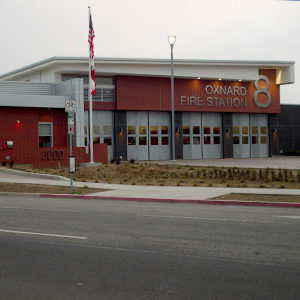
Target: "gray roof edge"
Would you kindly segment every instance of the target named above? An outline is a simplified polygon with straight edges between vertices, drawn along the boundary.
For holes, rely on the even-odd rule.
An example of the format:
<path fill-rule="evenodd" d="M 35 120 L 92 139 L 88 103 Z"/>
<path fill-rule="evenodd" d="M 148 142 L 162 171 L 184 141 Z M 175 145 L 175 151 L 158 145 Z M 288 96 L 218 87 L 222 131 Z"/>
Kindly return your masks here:
<path fill-rule="evenodd" d="M 284 61 L 246 60 L 213 60 L 181 59 L 174 59 L 174 63 L 199 64 L 226 64 L 239 65 L 243 64 L 246 65 L 269 66 L 279 66 L 294 65 L 296 61 Z M 55 63 L 55 61 L 64 61 L 62 60 L 71 61 L 80 61 L 84 60 L 88 61 L 88 57 L 84 57 L 54 56 L 26 66 L 17 69 L 0 75 L 0 80 L 11 75 L 19 73 L 28 69 L 30 69 L 50 63 Z M 95 62 L 106 61 L 120 62 L 153 63 L 166 63 L 170 62 L 170 59 L 148 58 L 117 58 L 99 57 L 95 57 Z"/>

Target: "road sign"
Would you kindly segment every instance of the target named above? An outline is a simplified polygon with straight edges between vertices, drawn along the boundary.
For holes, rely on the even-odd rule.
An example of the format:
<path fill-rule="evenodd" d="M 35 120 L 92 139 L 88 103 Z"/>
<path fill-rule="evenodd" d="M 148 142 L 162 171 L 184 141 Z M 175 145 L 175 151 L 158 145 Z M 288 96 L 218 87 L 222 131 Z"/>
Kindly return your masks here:
<path fill-rule="evenodd" d="M 76 101 L 72 100 L 66 100 L 65 107 L 65 111 L 68 112 L 76 112 Z"/>
<path fill-rule="evenodd" d="M 75 129 L 74 126 L 68 124 L 68 134 L 73 135 L 75 133 Z"/>
<path fill-rule="evenodd" d="M 68 125 L 72 125 L 74 128 L 74 113 L 70 113 L 69 111 L 68 116 Z"/>
<path fill-rule="evenodd" d="M 73 156 L 69 156 L 69 171 L 70 173 L 74 173 L 76 171 L 75 162 L 75 157 Z"/>

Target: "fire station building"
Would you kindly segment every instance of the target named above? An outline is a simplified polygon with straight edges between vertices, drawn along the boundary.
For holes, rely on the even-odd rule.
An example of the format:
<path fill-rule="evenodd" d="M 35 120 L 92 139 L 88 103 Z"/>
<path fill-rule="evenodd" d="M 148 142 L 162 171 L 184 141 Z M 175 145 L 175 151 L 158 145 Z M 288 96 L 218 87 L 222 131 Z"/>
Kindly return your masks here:
<path fill-rule="evenodd" d="M 280 85 L 294 83 L 294 61 L 222 61 L 200 60 L 174 60 L 175 159 L 236 158 L 266 157 L 300 149 L 295 139 L 300 133 L 296 112 L 300 109 L 296 106 L 280 105 Z M 54 57 L 0 76 L 0 159 L 2 163 L 29 164 L 39 167 L 61 164 L 67 164 L 68 150 L 68 122 L 65 107 L 66 100 L 75 100 L 77 109 L 75 116 L 73 143 L 77 164 L 89 161 L 89 142 L 88 58 Z M 134 160 L 171 160 L 171 105 L 170 60 L 156 59 L 113 59 L 95 58 L 96 76 L 96 94 L 93 98 L 93 131 L 94 161 L 107 163 L 113 159 Z"/>

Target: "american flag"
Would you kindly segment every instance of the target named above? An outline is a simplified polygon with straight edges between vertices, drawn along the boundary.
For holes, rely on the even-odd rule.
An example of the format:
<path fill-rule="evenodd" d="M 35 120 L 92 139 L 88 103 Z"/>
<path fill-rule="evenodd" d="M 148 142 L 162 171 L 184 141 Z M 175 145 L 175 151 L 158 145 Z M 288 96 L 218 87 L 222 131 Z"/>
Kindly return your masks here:
<path fill-rule="evenodd" d="M 89 33 L 88 37 L 89 47 L 89 51 L 91 67 L 90 73 L 91 71 L 90 89 L 92 95 L 95 95 L 96 93 L 96 87 L 95 74 L 94 55 L 94 44 L 93 40 L 95 36 L 93 26 L 91 14 L 90 12 L 89 25 Z"/>

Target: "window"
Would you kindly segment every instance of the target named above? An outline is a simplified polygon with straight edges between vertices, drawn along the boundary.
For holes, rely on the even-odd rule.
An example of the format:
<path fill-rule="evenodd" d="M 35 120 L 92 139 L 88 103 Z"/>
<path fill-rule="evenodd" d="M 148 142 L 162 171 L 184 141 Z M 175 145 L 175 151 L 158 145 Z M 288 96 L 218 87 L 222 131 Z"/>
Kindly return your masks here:
<path fill-rule="evenodd" d="M 264 127 L 260 127 L 260 133 L 265 135 L 266 133 L 266 127 L 262 126 Z"/>
<path fill-rule="evenodd" d="M 158 137 L 151 137 L 151 145 L 158 145 Z"/>
<path fill-rule="evenodd" d="M 168 137 L 167 136 L 163 136 L 161 142 L 162 140 L 162 145 L 168 145 Z"/>
<path fill-rule="evenodd" d="M 213 130 L 213 134 L 220 134 L 220 127 L 214 127 Z"/>
<path fill-rule="evenodd" d="M 108 145 L 112 145 L 112 141 L 111 137 L 104 137 L 104 143 L 106 143 Z"/>
<path fill-rule="evenodd" d="M 111 135 L 112 133 L 112 126 L 105 126 L 104 125 L 103 130 L 104 135 Z"/>
<path fill-rule="evenodd" d="M 161 126 L 161 134 L 168 134 L 168 126 Z"/>
<path fill-rule="evenodd" d="M 132 134 L 136 134 L 136 126 L 128 126 L 128 135 Z"/>
<path fill-rule="evenodd" d="M 220 144 L 220 136 L 215 136 L 213 137 L 214 141 L 214 144 Z"/>
<path fill-rule="evenodd" d="M 188 126 L 183 126 L 183 134 L 190 134 L 190 127 Z"/>
<path fill-rule="evenodd" d="M 252 144 L 257 144 L 257 136 L 252 136 Z"/>
<path fill-rule="evenodd" d="M 242 144 L 248 144 L 248 136 L 242 136 Z"/>
<path fill-rule="evenodd" d="M 233 129 L 233 133 L 234 135 L 239 134 L 239 127 L 238 126 L 234 126 Z"/>
<path fill-rule="evenodd" d="M 204 129 L 204 134 L 210 134 L 210 127 L 205 126 Z"/>
<path fill-rule="evenodd" d="M 97 137 L 93 136 L 93 143 L 95 144 L 96 143 L 100 143 L 100 137 Z"/>
<path fill-rule="evenodd" d="M 151 134 L 158 134 L 158 126 L 151 126 L 150 129 Z"/>
<path fill-rule="evenodd" d="M 239 144 L 239 136 L 233 136 L 233 144 Z"/>
<path fill-rule="evenodd" d="M 143 136 L 139 136 L 139 145 L 147 145 L 147 137 Z"/>
<path fill-rule="evenodd" d="M 261 140 L 261 144 L 267 144 L 267 141 L 266 136 L 261 136 L 260 138 Z"/>
<path fill-rule="evenodd" d="M 190 144 L 190 136 L 183 136 L 183 144 L 188 145 Z"/>
<path fill-rule="evenodd" d="M 252 134 L 258 134 L 258 127 L 254 126 L 252 128 Z"/>
<path fill-rule="evenodd" d="M 248 127 L 247 126 L 243 126 L 242 129 L 242 134 L 248 134 Z"/>
<path fill-rule="evenodd" d="M 204 144 L 210 144 L 210 136 L 204 136 Z"/>
<path fill-rule="evenodd" d="M 136 145 L 136 137 L 135 136 L 133 137 L 128 137 L 128 145 Z"/>
<path fill-rule="evenodd" d="M 39 147 L 51 147 L 53 146 L 52 135 L 52 123 L 39 123 L 38 127 L 39 139 Z"/>
<path fill-rule="evenodd" d="M 93 135 L 100 135 L 100 127 L 98 126 L 93 126 Z"/>
<path fill-rule="evenodd" d="M 200 134 L 200 126 L 193 126 L 193 134 L 198 135 Z"/>
<path fill-rule="evenodd" d="M 194 135 L 193 140 L 193 144 L 195 145 L 199 145 L 200 143 L 200 137 L 195 136 L 197 137 L 195 137 Z"/>
<path fill-rule="evenodd" d="M 146 126 L 139 126 L 139 134 L 146 134 L 147 133 Z"/>

